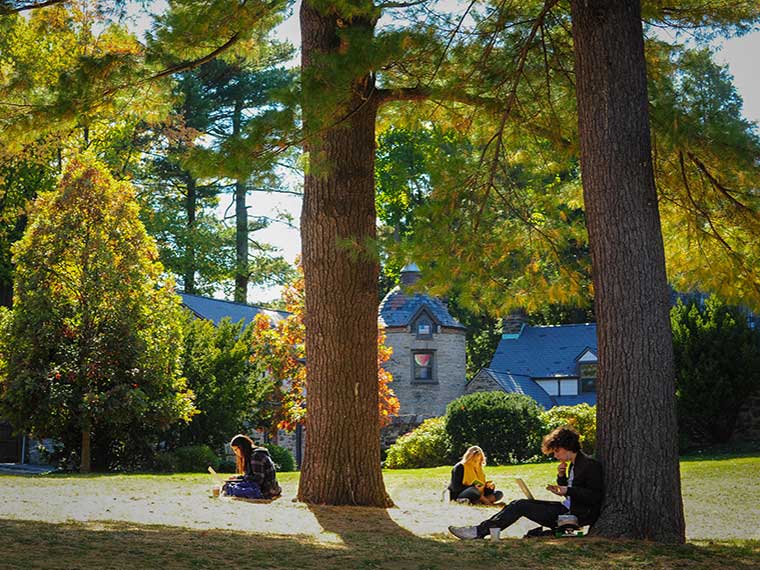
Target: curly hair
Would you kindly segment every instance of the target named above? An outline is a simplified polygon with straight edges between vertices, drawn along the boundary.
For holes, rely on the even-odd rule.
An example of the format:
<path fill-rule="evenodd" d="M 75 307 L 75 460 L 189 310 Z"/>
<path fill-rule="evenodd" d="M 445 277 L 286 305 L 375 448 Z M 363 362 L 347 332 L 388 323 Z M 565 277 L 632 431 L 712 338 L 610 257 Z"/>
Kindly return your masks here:
<path fill-rule="evenodd" d="M 571 426 L 567 425 L 555 429 L 543 438 L 541 449 L 544 454 L 552 454 L 557 448 L 562 448 L 575 453 L 580 452 L 580 436 L 577 430 Z"/>

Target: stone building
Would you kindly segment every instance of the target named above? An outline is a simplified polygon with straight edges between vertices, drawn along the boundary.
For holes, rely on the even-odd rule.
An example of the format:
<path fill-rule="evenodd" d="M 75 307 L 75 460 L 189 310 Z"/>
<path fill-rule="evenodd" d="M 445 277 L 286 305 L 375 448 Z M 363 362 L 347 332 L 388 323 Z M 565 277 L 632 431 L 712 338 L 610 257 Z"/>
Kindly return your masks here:
<path fill-rule="evenodd" d="M 465 327 L 452 317 L 443 301 L 413 289 L 421 276 L 419 268 L 414 264 L 409 264 L 401 271 L 401 284 L 390 291 L 380 303 L 378 319 L 386 334 L 386 345 L 392 347 L 394 353 L 384 367 L 393 375 L 392 388 L 400 402 L 399 415 L 393 419 L 392 424 L 383 430 L 383 447 L 386 447 L 400 435 L 409 431 L 428 418 L 443 415 L 447 404 L 464 393 L 466 381 Z"/>

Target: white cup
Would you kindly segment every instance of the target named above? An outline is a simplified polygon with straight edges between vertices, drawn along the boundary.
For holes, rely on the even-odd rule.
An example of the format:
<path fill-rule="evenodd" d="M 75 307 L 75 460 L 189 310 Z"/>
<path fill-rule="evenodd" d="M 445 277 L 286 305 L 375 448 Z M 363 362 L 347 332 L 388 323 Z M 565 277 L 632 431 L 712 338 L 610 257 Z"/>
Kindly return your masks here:
<path fill-rule="evenodd" d="M 490 537 L 491 541 L 496 541 L 500 540 L 500 533 L 501 529 L 497 527 L 490 527 L 489 531 L 490 533 Z"/>

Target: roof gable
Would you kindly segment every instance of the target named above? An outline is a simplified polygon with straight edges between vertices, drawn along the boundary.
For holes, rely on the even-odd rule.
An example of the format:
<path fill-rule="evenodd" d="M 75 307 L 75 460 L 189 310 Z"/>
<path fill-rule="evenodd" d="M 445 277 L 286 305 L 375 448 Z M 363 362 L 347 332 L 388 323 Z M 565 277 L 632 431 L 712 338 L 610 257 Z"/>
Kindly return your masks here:
<path fill-rule="evenodd" d="M 587 347 L 576 357 L 576 361 L 580 363 L 598 363 L 598 358 L 595 352 L 591 348 Z"/>
<path fill-rule="evenodd" d="M 569 377 L 577 376 L 577 357 L 583 355 L 585 350 L 589 350 L 595 355 L 597 350 L 596 323 L 587 324 L 551 326 L 525 326 L 518 338 L 502 338 L 488 368 L 502 374 L 510 374 L 517 377 L 535 378 L 540 377 L 547 378 L 564 376 Z"/>
<path fill-rule="evenodd" d="M 523 394 L 532 398 L 545 409 L 549 409 L 555 405 L 551 397 L 535 382 L 531 378 L 520 377 L 513 375 L 500 373 L 492 369 L 486 368 L 481 370 L 478 374 L 487 374 L 497 382 L 505 392 Z"/>
<path fill-rule="evenodd" d="M 464 329 L 465 327 L 452 317 L 443 301 L 435 297 L 422 293 L 410 293 L 397 286 L 388 293 L 380 304 L 378 319 L 380 325 L 384 327 L 397 327 L 408 326 L 417 317 L 421 310 L 425 309 L 438 325 L 445 327 Z"/>

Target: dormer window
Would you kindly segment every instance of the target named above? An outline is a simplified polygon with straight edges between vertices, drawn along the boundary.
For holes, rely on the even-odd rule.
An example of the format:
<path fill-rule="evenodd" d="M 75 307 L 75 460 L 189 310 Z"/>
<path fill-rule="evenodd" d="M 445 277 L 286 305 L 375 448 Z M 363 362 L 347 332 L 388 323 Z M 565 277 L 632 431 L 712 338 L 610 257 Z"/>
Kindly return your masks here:
<path fill-rule="evenodd" d="M 580 364 L 580 393 L 592 393 L 596 391 L 597 364 L 589 364 Z"/>
<path fill-rule="evenodd" d="M 425 308 L 421 308 L 416 315 L 411 321 L 410 332 L 415 335 L 417 339 L 429 340 L 433 338 L 433 334 L 436 333 L 436 323 L 431 315 Z"/>

